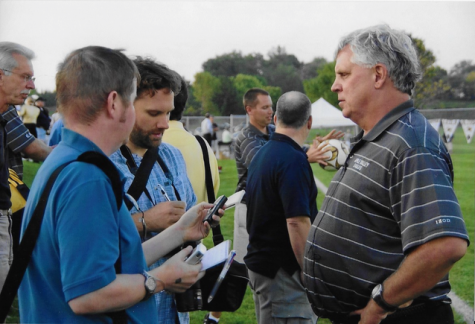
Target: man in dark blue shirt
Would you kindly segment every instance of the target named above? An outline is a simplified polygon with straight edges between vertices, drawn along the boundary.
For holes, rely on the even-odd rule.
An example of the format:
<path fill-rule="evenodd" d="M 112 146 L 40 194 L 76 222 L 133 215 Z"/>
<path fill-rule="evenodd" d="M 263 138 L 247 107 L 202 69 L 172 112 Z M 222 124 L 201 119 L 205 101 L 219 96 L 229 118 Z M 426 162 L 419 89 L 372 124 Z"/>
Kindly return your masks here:
<path fill-rule="evenodd" d="M 248 252 L 244 260 L 249 270 L 250 282 L 254 295 L 256 314 L 259 323 L 278 322 L 282 320 L 296 319 L 301 323 L 315 323 L 317 318 L 312 311 L 301 282 L 301 273 L 305 243 L 312 223 L 317 213 L 316 199 L 317 191 L 312 170 L 302 146 L 307 137 L 312 124 L 311 109 L 311 102 L 304 94 L 297 92 L 290 92 L 283 95 L 278 101 L 274 119 L 276 126 L 275 133 L 271 135 L 269 142 L 259 150 L 249 166 L 247 181 L 247 230 L 249 234 Z"/>

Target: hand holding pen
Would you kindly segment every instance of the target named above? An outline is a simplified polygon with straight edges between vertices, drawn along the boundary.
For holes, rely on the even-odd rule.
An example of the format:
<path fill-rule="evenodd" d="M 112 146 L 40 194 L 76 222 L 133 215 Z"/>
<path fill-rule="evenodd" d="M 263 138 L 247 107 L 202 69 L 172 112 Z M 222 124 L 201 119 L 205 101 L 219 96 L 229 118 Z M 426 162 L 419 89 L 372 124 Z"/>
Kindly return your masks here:
<path fill-rule="evenodd" d="M 207 303 L 211 303 L 216 294 L 230 267 L 233 261 L 236 254 L 236 250 L 232 250 L 229 254 L 226 260 L 223 268 L 208 298 Z"/>

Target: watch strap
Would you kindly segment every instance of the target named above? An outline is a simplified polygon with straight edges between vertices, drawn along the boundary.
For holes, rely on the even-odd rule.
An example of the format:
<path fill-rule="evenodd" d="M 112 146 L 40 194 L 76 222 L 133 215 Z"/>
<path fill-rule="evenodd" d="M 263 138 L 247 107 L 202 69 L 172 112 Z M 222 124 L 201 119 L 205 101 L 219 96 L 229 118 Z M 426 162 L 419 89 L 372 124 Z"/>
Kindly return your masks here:
<path fill-rule="evenodd" d="M 143 271 L 142 275 L 143 275 L 145 279 L 144 281 L 144 285 L 146 293 L 142 301 L 148 300 L 155 292 L 156 286 L 156 282 L 155 278 L 145 271 Z M 150 289 L 147 285 L 147 281 L 151 280 L 150 279 L 154 281 L 155 282 L 155 286 L 154 289 Z"/>

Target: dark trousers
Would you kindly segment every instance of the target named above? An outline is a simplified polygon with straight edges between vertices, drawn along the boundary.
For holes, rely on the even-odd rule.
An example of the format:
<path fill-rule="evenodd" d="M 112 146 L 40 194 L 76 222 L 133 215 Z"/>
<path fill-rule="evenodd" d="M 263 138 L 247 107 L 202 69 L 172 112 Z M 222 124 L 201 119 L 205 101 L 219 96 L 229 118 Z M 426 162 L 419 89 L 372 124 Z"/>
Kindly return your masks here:
<path fill-rule="evenodd" d="M 36 124 L 33 124 L 27 123 L 23 125 L 29 130 L 32 135 L 36 138 L 38 137 L 36 128 Z"/>
<path fill-rule="evenodd" d="M 212 135 L 211 133 L 207 133 L 201 136 L 207 141 L 210 146 L 211 146 L 212 140 Z"/>
<path fill-rule="evenodd" d="M 425 303 L 421 303 L 407 307 L 387 316 L 380 324 L 454 324 L 454 318 L 451 305 L 443 302 L 427 302 Z M 350 316 L 345 319 L 341 319 L 334 321 L 330 321 L 334 324 L 356 324 L 360 321 L 360 316 Z"/>

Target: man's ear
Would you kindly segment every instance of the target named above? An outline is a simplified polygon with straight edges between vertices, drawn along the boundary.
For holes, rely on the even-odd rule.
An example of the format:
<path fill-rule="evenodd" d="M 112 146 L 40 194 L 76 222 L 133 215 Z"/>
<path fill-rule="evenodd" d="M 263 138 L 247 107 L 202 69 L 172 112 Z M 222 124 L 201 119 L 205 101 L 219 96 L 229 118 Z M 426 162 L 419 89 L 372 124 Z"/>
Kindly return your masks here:
<path fill-rule="evenodd" d="M 252 111 L 252 107 L 250 106 L 245 106 L 245 109 L 248 115 L 250 115 L 250 114 Z"/>
<path fill-rule="evenodd" d="M 113 118 L 114 117 L 118 114 L 119 114 L 118 109 L 118 100 L 122 100 L 116 91 L 111 91 L 113 92 L 110 92 L 107 98 L 106 107 L 106 113 L 107 117 Z"/>
<path fill-rule="evenodd" d="M 374 74 L 375 88 L 377 89 L 381 89 L 384 84 L 387 80 L 388 76 L 388 71 L 385 65 L 381 64 L 376 64 L 374 67 Z"/>
<path fill-rule="evenodd" d="M 312 115 L 310 115 L 307 123 L 307 128 L 310 130 L 312 126 L 313 120 Z"/>

